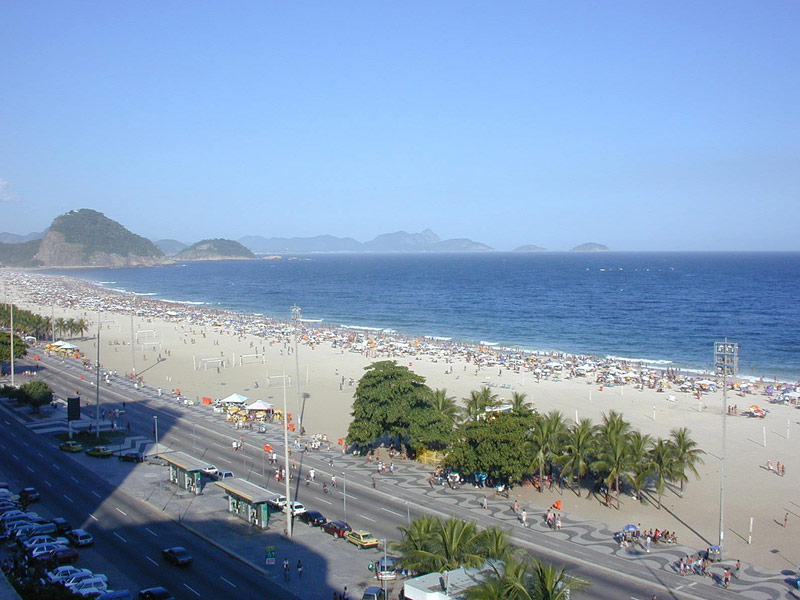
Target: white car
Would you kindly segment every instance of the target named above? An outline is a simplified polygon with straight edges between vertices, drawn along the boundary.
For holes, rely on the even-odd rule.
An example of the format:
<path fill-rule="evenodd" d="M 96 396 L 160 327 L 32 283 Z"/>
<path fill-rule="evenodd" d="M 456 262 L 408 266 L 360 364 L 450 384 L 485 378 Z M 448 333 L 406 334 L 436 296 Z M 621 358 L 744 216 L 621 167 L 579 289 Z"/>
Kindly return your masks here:
<path fill-rule="evenodd" d="M 94 574 L 90 571 L 87 573 L 79 573 L 69 578 L 62 582 L 67 588 L 74 589 L 79 584 L 88 580 L 97 581 L 101 582 L 107 586 L 107 576 L 102 574 Z"/>
<path fill-rule="evenodd" d="M 202 469 L 201 468 L 201 472 L 207 476 L 212 477 L 217 474 L 219 470 L 216 466 L 212 465 L 209 465 Z"/>
<path fill-rule="evenodd" d="M 77 593 L 83 596 L 103 594 L 108 589 L 107 580 L 100 579 L 100 576 L 93 576 L 76 583 L 69 587 L 73 593 Z"/>
<path fill-rule="evenodd" d="M 89 569 L 83 569 L 70 565 L 63 565 L 65 566 L 60 566 L 51 571 L 47 572 L 46 577 L 49 582 L 54 583 L 60 583 L 69 579 L 74 576 L 85 572 L 89 576 L 93 574 Z"/>
<path fill-rule="evenodd" d="M 307 511 L 306 507 L 298 501 L 292 501 L 291 506 L 292 516 L 304 513 Z M 285 512 L 286 508 L 281 509 Z"/>
<path fill-rule="evenodd" d="M 50 543 L 46 543 L 44 544 L 40 544 L 27 549 L 30 558 L 35 558 L 41 555 L 47 554 L 51 552 L 57 548 L 61 548 L 65 546 Z"/>
<path fill-rule="evenodd" d="M 66 546 L 70 543 L 66 538 L 62 537 L 53 538 L 52 536 L 46 535 L 39 535 L 28 539 L 23 542 L 23 546 L 28 549 L 38 545 L 50 543 L 53 544 Z"/>

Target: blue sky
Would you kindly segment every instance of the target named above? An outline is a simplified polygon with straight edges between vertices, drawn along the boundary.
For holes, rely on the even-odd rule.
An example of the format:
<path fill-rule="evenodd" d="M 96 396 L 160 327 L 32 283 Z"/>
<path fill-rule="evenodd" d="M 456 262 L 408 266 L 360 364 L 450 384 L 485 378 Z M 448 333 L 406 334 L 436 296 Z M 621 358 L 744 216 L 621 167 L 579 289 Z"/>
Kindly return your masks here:
<path fill-rule="evenodd" d="M 561 251 L 591 240 L 618 250 L 799 250 L 800 196 L 800 4 L 793 2 L 265 2 L 97 2 L 3 2 L 0 12 L 0 230 L 22 234 L 45 229 L 54 217 L 74 208 L 96 208 L 140 235 L 192 242 L 209 237 L 338 235 L 365 241 L 382 232 L 431 228 L 443 238 L 467 237 L 505 251 L 526 243 Z"/>

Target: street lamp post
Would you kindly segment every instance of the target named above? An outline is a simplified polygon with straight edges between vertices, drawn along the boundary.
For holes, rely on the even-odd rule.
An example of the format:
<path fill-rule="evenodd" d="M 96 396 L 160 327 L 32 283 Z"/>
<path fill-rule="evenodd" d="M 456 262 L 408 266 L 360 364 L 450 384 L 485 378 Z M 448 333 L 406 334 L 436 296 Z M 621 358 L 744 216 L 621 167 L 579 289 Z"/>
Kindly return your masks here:
<path fill-rule="evenodd" d="M 158 419 L 157 415 L 153 415 L 154 423 L 154 436 L 155 434 L 156 455 L 159 454 L 158 428 Z"/>
<path fill-rule="evenodd" d="M 301 308 L 294 304 L 291 309 L 292 319 L 294 323 L 294 349 L 296 368 L 296 384 L 297 406 L 297 422 L 298 428 L 301 432 L 302 421 L 300 403 L 300 387 L 299 364 L 298 346 L 299 326 L 301 315 Z"/>
<path fill-rule="evenodd" d="M 345 522 L 347 522 L 347 506 L 346 502 L 347 498 L 346 489 L 346 473 L 342 471 L 343 481 L 343 494 L 344 514 Z"/>
<path fill-rule="evenodd" d="M 287 505 L 286 508 L 286 515 L 287 521 L 286 532 L 288 537 L 292 537 L 292 513 L 291 492 L 289 480 L 289 457 L 288 434 L 288 417 L 287 410 L 286 387 L 285 362 L 284 360 L 283 377 L 283 423 L 284 445 L 284 465 L 286 469 L 285 488 L 285 493 Z"/>
<path fill-rule="evenodd" d="M 100 437 L 100 333 L 101 327 L 100 314 L 98 311 L 97 347 L 96 372 L 96 433 L 98 440 Z"/>
<path fill-rule="evenodd" d="M 735 376 L 738 364 L 738 343 L 729 342 L 726 337 L 723 342 L 714 342 L 714 360 L 716 374 L 722 376 L 723 395 L 722 412 L 723 425 L 722 430 L 722 450 L 720 464 L 720 500 L 719 535 L 720 559 L 724 551 L 724 502 L 725 480 L 726 442 L 727 416 L 728 409 L 727 402 L 727 375 Z"/>

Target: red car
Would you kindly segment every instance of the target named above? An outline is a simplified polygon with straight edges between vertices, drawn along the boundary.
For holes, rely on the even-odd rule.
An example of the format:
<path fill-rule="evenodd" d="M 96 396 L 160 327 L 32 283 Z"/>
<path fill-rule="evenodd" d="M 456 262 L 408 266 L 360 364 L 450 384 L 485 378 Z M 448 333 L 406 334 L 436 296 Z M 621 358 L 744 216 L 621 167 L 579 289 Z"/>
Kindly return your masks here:
<path fill-rule="evenodd" d="M 66 547 L 58 547 L 48 553 L 38 556 L 32 559 L 33 564 L 42 565 L 47 569 L 51 569 L 61 565 L 75 563 L 79 556 L 78 551 L 72 548 Z"/>
<path fill-rule="evenodd" d="M 352 530 L 350 526 L 346 522 L 340 521 L 333 521 L 321 524 L 319 528 L 337 538 L 343 538 L 348 532 Z"/>

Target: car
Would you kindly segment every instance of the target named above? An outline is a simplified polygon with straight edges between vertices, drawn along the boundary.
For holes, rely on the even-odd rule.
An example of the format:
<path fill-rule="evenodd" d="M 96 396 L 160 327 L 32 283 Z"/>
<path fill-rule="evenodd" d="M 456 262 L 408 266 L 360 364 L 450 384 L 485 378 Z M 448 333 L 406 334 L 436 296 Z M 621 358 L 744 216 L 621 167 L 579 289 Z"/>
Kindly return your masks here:
<path fill-rule="evenodd" d="M 94 543 L 94 538 L 90 533 L 83 529 L 75 529 L 68 532 L 66 536 L 69 541 L 69 543 L 76 547 L 83 547 L 91 545 Z"/>
<path fill-rule="evenodd" d="M 361 549 L 372 548 L 377 548 L 380 541 L 369 532 L 364 530 L 355 530 L 349 532 L 344 536 L 347 541 L 355 545 Z"/>
<path fill-rule="evenodd" d="M 68 440 L 59 445 L 59 449 L 66 452 L 73 453 L 80 453 L 83 449 L 83 445 L 73 440 Z"/>
<path fill-rule="evenodd" d="M 82 596 L 95 596 L 108 590 L 107 582 L 96 576 L 92 576 L 81 581 L 75 584 L 70 587 L 71 591 Z"/>
<path fill-rule="evenodd" d="M 45 578 L 52 583 L 60 583 L 69 579 L 76 575 L 83 573 L 90 575 L 93 573 L 87 569 L 83 569 L 70 565 L 66 565 L 64 566 L 60 566 L 46 573 Z"/>
<path fill-rule="evenodd" d="M 139 594 L 139 600 L 175 600 L 173 595 L 169 591 L 162 587 L 154 587 L 140 590 Z"/>
<path fill-rule="evenodd" d="M 95 600 L 133 600 L 133 594 L 128 590 L 109 590 L 95 598 Z"/>
<path fill-rule="evenodd" d="M 298 517 L 299 520 L 311 526 L 319 526 L 326 522 L 327 520 L 321 512 L 312 510 L 313 511 L 307 511 L 299 514 Z"/>
<path fill-rule="evenodd" d="M 97 446 L 85 451 L 85 455 L 89 456 L 103 458 L 107 458 L 112 457 L 114 453 L 105 446 Z"/>
<path fill-rule="evenodd" d="M 375 586 L 369 586 L 363 593 L 361 600 L 387 600 L 383 589 Z"/>
<path fill-rule="evenodd" d="M 201 472 L 205 475 L 209 477 L 214 477 L 219 471 L 219 470 L 216 466 L 212 465 L 209 465 L 201 469 Z"/>
<path fill-rule="evenodd" d="M 229 470 L 218 470 L 212 477 L 217 480 L 222 480 L 230 478 L 234 478 L 233 472 Z"/>
<path fill-rule="evenodd" d="M 26 552 L 31 559 L 37 558 L 38 556 L 47 555 L 57 548 L 64 547 L 53 543 L 44 542 L 46 543 L 40 543 L 26 548 Z"/>
<path fill-rule="evenodd" d="M 94 574 L 90 572 L 89 574 L 83 573 L 79 573 L 69 578 L 63 582 L 63 585 L 68 588 L 73 589 L 79 584 L 88 580 L 92 580 L 103 583 L 107 587 L 108 577 L 103 574 Z"/>
<path fill-rule="evenodd" d="M 55 525 L 57 533 L 61 534 L 66 533 L 73 529 L 70 523 L 65 519 L 61 517 L 57 517 L 50 520 L 51 523 Z"/>
<path fill-rule="evenodd" d="M 60 565 L 69 564 L 76 562 L 79 556 L 78 552 L 74 549 L 61 546 L 63 547 L 58 547 L 48 554 L 44 554 L 36 557 L 30 560 L 36 565 L 41 565 L 52 568 Z"/>
<path fill-rule="evenodd" d="M 177 566 L 188 566 L 194 560 L 185 548 L 179 546 L 177 547 L 166 548 L 162 550 L 162 557 L 169 562 Z"/>
<path fill-rule="evenodd" d="M 26 512 L 18 508 L 17 509 L 11 510 L 6 512 L 0 516 L 0 523 L 6 523 L 19 517 L 26 517 Z"/>
<path fill-rule="evenodd" d="M 295 516 L 305 513 L 307 510 L 303 504 L 298 501 L 293 501 L 290 503 L 292 515 Z M 283 511 L 285 512 L 286 508 L 284 507 Z"/>
<path fill-rule="evenodd" d="M 35 488 L 31 487 L 27 487 L 22 489 L 19 493 L 20 502 L 24 502 L 29 504 L 40 500 L 40 494 Z"/>
<path fill-rule="evenodd" d="M 126 452 L 118 455 L 119 460 L 126 462 L 140 463 L 144 462 L 144 454 L 140 452 Z"/>
<path fill-rule="evenodd" d="M 269 499 L 267 503 L 277 510 L 282 510 L 286 507 L 287 501 L 286 496 L 280 494 L 276 494 L 276 495 Z"/>
<path fill-rule="evenodd" d="M 337 538 L 342 538 L 353 529 L 345 522 L 340 521 L 330 521 L 322 524 L 320 527 L 321 530 Z"/>
<path fill-rule="evenodd" d="M 376 576 L 379 581 L 392 581 L 396 579 L 400 570 L 395 565 L 397 557 L 387 556 L 386 557 L 374 562 L 373 566 Z"/>
<path fill-rule="evenodd" d="M 55 537 L 48 535 L 37 535 L 24 540 L 17 538 L 17 544 L 24 549 L 32 548 L 38 545 L 51 543 L 51 544 L 67 546 L 69 542 L 66 538 L 60 537 Z"/>

